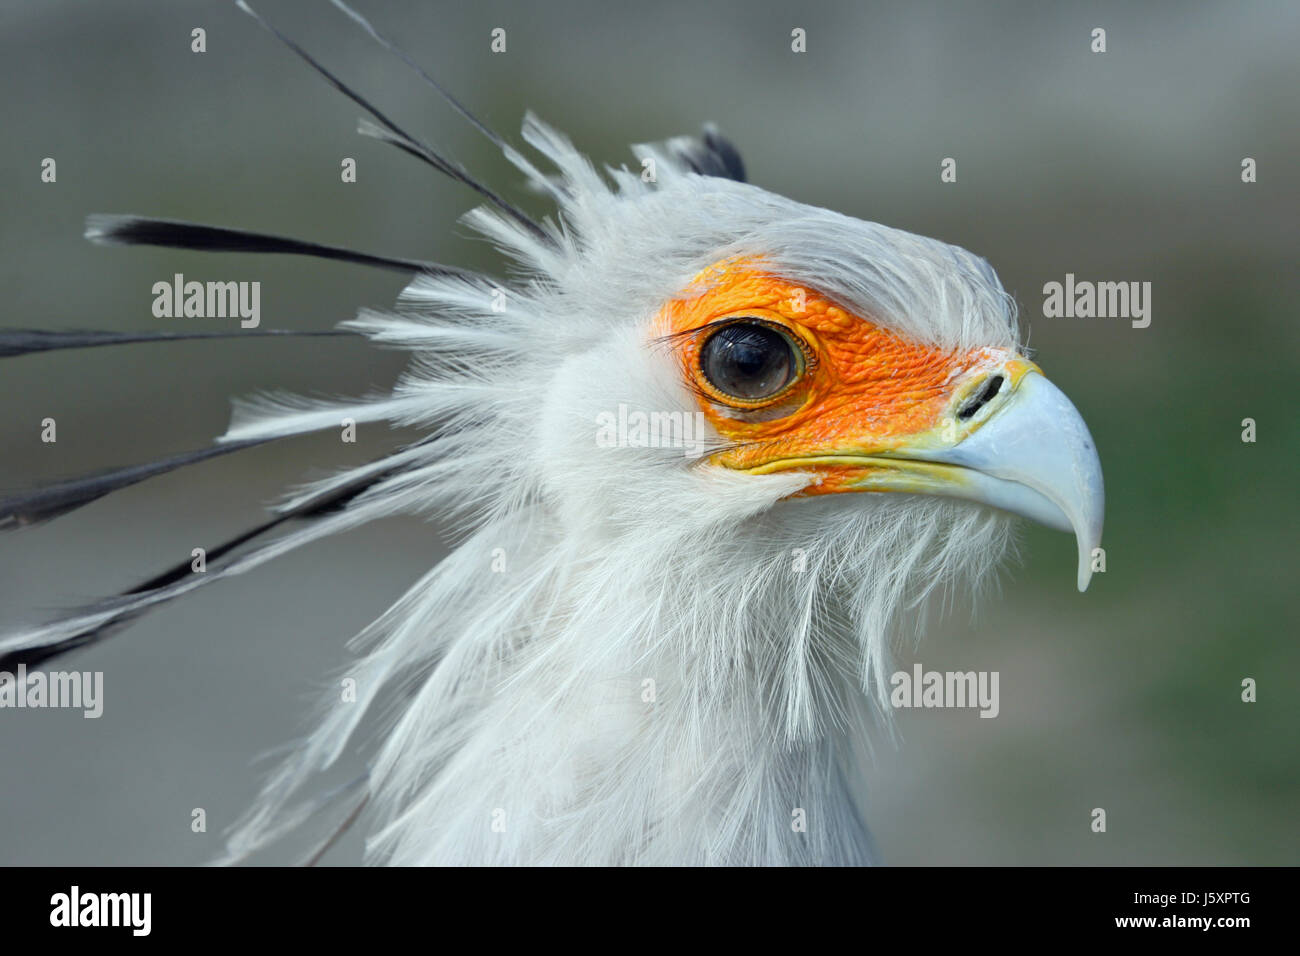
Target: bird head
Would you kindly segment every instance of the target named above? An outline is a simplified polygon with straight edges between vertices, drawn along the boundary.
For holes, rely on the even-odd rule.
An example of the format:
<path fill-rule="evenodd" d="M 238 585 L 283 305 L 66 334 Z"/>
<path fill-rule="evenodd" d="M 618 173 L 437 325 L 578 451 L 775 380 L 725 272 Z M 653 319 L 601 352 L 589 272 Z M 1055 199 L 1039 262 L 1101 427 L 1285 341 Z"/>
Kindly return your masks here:
<path fill-rule="evenodd" d="M 701 167 L 736 171 L 740 162 L 706 161 L 735 151 L 715 132 L 635 150 L 654 179 L 621 168 L 599 173 L 561 136 L 530 116 L 523 137 L 558 165 L 560 179 L 546 178 L 516 156 L 537 183 L 545 183 L 560 204 L 565 241 L 558 250 L 540 245 L 487 213 L 474 213 L 479 225 L 517 253 L 534 281 L 522 298 L 491 319 L 495 340 L 509 340 L 513 352 L 491 373 L 520 396 L 508 475 L 531 465 L 539 490 L 575 523 L 691 531 L 733 526 L 745 517 L 809 507 L 809 499 L 827 499 L 816 512 L 829 524 L 889 513 L 899 525 L 884 536 L 904 539 L 923 516 L 961 516 L 992 509 L 1075 534 L 1079 557 L 1078 587 L 1086 588 L 1102 525 L 1102 477 L 1094 445 L 1077 410 L 1018 345 L 1013 303 L 986 262 L 959 247 L 789 200 L 726 175 L 702 175 Z M 419 279 L 413 297 L 427 301 L 435 283 Z M 936 511 L 932 498 L 954 504 Z"/>

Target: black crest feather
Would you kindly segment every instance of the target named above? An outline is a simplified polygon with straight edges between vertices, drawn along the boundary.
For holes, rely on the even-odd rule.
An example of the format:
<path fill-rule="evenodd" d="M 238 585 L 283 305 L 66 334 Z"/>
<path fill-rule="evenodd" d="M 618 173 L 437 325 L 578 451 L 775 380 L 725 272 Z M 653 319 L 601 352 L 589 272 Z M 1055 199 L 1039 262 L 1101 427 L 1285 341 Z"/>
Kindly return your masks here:
<path fill-rule="evenodd" d="M 682 136 L 670 140 L 665 144 L 668 150 L 686 169 L 701 175 L 730 179 L 739 182 L 746 182 L 745 166 L 738 150 L 713 124 L 705 124 L 699 137 Z"/>
<path fill-rule="evenodd" d="M 201 224 L 177 220 L 132 215 L 96 214 L 87 218 L 85 236 L 92 242 L 109 245 L 149 245 L 215 252 L 239 252 L 301 255 L 347 262 L 408 273 L 424 272 L 436 275 L 455 275 L 469 278 L 474 274 L 458 268 L 424 261 L 364 253 L 341 247 L 238 229 Z"/>
<path fill-rule="evenodd" d="M 193 464 L 248 448 L 272 439 L 259 438 L 217 445 L 156 460 L 151 462 L 108 470 L 87 476 L 53 483 L 32 491 L 0 499 L 0 530 L 8 530 L 42 523 L 81 507 L 111 493 L 156 476 Z"/>
<path fill-rule="evenodd" d="M 124 332 L 93 330 L 0 329 L 0 358 L 8 358 L 41 352 L 117 345 L 247 337 L 325 337 L 356 336 L 356 333 L 345 330 L 304 331 L 251 329 L 243 330 L 184 332 Z"/>
<path fill-rule="evenodd" d="M 236 0 L 236 5 L 255 20 L 340 92 L 358 105 L 403 143 L 403 148 L 408 152 L 418 156 L 449 177 L 471 188 L 541 241 L 551 243 L 551 236 L 525 213 L 469 174 L 461 167 L 402 129 L 356 91 L 350 87 L 297 44 L 267 21 L 244 0 Z M 345 11 L 357 18 L 351 11 Z M 372 35 L 379 36 L 371 29 Z"/>

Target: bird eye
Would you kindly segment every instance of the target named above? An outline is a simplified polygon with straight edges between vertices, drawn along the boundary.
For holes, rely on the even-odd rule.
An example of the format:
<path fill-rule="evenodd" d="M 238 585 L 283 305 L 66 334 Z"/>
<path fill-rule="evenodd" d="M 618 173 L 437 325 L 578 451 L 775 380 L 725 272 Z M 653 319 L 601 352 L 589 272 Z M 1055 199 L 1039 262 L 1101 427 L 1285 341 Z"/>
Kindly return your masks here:
<path fill-rule="evenodd" d="M 769 324 L 753 320 L 743 320 L 724 325 L 708 338 L 700 352 L 700 368 L 708 383 L 724 395 L 746 402 L 760 401 L 776 396 L 797 377 L 801 368 L 801 353 L 786 334 Z"/>

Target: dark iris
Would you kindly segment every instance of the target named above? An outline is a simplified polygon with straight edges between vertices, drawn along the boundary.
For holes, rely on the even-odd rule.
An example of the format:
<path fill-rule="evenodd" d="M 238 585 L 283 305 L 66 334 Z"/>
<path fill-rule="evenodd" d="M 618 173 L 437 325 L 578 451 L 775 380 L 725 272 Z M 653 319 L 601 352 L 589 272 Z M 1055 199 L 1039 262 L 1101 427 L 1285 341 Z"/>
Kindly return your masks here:
<path fill-rule="evenodd" d="M 761 400 L 776 395 L 790 383 L 799 368 L 795 347 L 784 334 L 765 324 L 752 321 L 742 321 L 724 325 L 706 341 L 701 351 L 700 362 L 702 372 L 712 386 L 728 396 L 747 401 Z"/>
<path fill-rule="evenodd" d="M 958 418 L 964 420 L 970 418 L 984 405 L 999 393 L 1004 380 L 1002 375 L 994 375 L 976 397 L 958 412 Z"/>

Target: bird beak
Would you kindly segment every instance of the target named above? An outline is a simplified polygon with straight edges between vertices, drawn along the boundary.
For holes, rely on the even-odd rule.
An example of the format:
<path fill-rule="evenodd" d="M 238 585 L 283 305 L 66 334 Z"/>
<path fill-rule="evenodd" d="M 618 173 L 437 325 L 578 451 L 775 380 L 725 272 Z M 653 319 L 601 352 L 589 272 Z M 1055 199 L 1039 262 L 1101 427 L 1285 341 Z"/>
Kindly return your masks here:
<path fill-rule="evenodd" d="M 1085 592 L 1092 574 L 1093 550 L 1100 546 L 1104 513 L 1104 484 L 1095 444 L 1084 421 L 1066 395 L 1035 369 L 1025 372 L 1003 404 L 981 426 L 950 447 L 902 452 L 910 457 L 957 469 L 954 474 L 936 476 L 945 487 L 938 493 L 980 502 L 1036 521 L 1051 528 L 1074 533 L 1078 550 L 1078 589 Z"/>
<path fill-rule="evenodd" d="M 865 437 L 819 455 L 770 463 L 750 470 L 757 473 L 808 467 L 822 475 L 820 486 L 810 486 L 803 494 L 821 494 L 840 491 L 893 492 L 944 496 L 972 501 L 1022 516 L 1055 529 L 1075 533 L 1078 551 L 1078 589 L 1085 591 L 1092 575 L 1093 550 L 1100 545 L 1104 510 L 1103 476 L 1094 443 L 1084 421 L 1068 398 L 1029 361 L 1015 359 L 1000 368 L 1010 385 L 976 414 L 963 421 L 957 413 L 958 401 L 934 428 L 887 443 Z"/>

